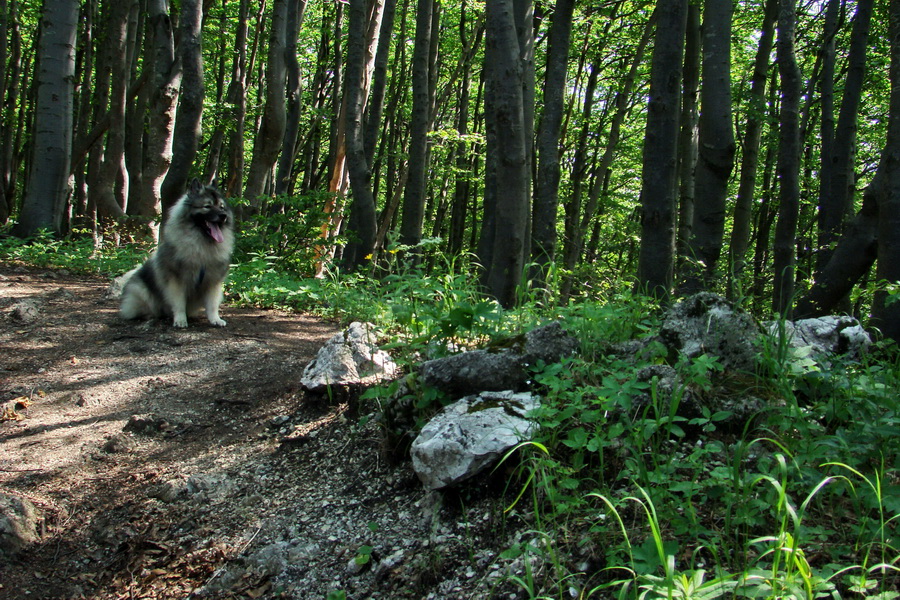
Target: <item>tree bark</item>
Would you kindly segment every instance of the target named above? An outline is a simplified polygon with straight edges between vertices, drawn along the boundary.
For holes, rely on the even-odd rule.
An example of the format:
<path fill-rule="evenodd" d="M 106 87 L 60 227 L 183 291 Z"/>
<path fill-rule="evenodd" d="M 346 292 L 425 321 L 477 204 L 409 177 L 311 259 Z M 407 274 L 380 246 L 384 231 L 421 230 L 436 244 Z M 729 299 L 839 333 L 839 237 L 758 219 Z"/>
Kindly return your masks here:
<path fill-rule="evenodd" d="M 472 144 L 465 138 L 469 135 L 470 94 L 472 59 L 472 49 L 479 45 L 483 28 L 477 25 L 474 40 L 467 32 L 467 7 L 464 0 L 460 13 L 459 31 L 463 50 L 463 57 L 462 73 L 459 88 L 457 123 L 457 131 L 460 137 L 458 144 L 456 158 L 456 178 L 452 203 L 448 241 L 448 251 L 451 256 L 458 256 L 463 250 L 468 202 L 471 187 L 473 156 L 469 150 Z"/>
<path fill-rule="evenodd" d="M 886 282 L 893 285 L 900 283 L 900 0 L 890 0 L 890 26 L 889 30 L 891 59 L 890 66 L 890 81 L 891 87 L 888 132 L 882 159 L 885 171 L 885 193 L 878 195 L 877 262 L 876 278 L 879 284 Z M 877 290 L 874 298 L 871 325 L 878 328 L 885 337 L 900 343 L 900 299 L 896 295 L 890 296 L 884 288 Z"/>
<path fill-rule="evenodd" d="M 484 280 L 487 289 L 504 308 L 516 304 L 518 287 L 522 277 L 526 247 L 529 210 L 529 175 L 527 171 L 526 119 L 523 104 L 524 74 L 516 28 L 515 6 L 513 0 L 489 0 L 486 4 L 486 104 L 489 99 L 485 117 L 494 127 L 494 135 L 488 137 L 487 157 L 494 157 L 495 203 L 493 207 L 493 232 L 489 232 L 491 243 L 490 263 L 481 262 L 487 267 Z"/>
<path fill-rule="evenodd" d="M 878 255 L 879 196 L 884 195 L 883 174 L 877 173 L 863 195 L 863 202 L 860 210 L 837 243 L 828 263 L 816 277 L 813 285 L 804 297 L 799 299 L 793 314 L 795 319 L 811 318 L 831 314 L 841 301 L 848 295 L 863 276 L 869 272 Z"/>
<path fill-rule="evenodd" d="M 698 125 L 698 158 L 695 179 L 695 206 L 688 260 L 685 264 L 686 276 L 682 291 L 687 294 L 710 288 L 714 279 L 723 243 L 725 220 L 725 208 L 728 184 L 733 167 L 736 149 L 732 123 L 731 98 L 731 43 L 732 3 L 719 0 L 707 0 L 704 6 L 703 29 L 703 84 L 701 90 L 701 110 Z"/>
<path fill-rule="evenodd" d="M 637 289 L 664 300 L 668 298 L 672 288 L 675 248 L 676 220 L 676 203 L 677 143 L 679 127 L 679 105 L 688 0 L 662 0 L 656 4 L 658 13 L 656 40 L 652 58 L 648 113 L 644 145 L 641 199 L 641 241 L 638 270 Z"/>
<path fill-rule="evenodd" d="M 293 176 L 292 171 L 296 154 L 301 112 L 300 99 L 301 87 L 299 63 L 297 59 L 298 37 L 306 6 L 306 0 L 290 0 L 287 18 L 285 61 L 287 77 L 286 123 L 281 152 L 276 173 L 275 192 L 277 196 L 290 193 L 292 186 Z"/>
<path fill-rule="evenodd" d="M 370 170 L 374 165 L 376 144 L 383 114 L 385 93 L 387 86 L 387 76 L 396 10 L 396 0 L 385 0 L 382 12 L 381 20 L 373 66 L 371 92 L 367 105 L 365 119 L 365 132 L 364 136 L 366 157 Z"/>
<path fill-rule="evenodd" d="M 203 17 L 203 0 L 181 0 L 181 9 L 179 17 L 179 38 L 176 61 L 181 73 L 181 87 L 173 134 L 172 162 L 160 189 L 164 214 L 184 194 L 193 169 L 202 132 L 201 124 L 205 91 L 204 86 L 201 32 Z"/>
<path fill-rule="evenodd" d="M 760 31 L 759 47 L 755 58 L 749 93 L 746 125 L 743 140 L 739 185 L 735 203 L 732 233 L 729 247 L 731 267 L 728 296 L 733 297 L 735 293 L 734 282 L 739 281 L 744 271 L 747 251 L 749 247 L 751 230 L 752 212 L 751 208 L 755 193 L 759 159 L 759 150 L 766 108 L 765 104 L 766 84 L 772 48 L 774 43 L 774 31 L 780 0 L 767 0 L 762 25 Z"/>
<path fill-rule="evenodd" d="M 861 0 L 857 2 L 848 56 L 848 67 L 843 88 L 843 95 L 837 125 L 834 130 L 833 151 L 827 153 L 823 147 L 823 181 L 828 180 L 824 193 L 820 195 L 817 270 L 827 263 L 831 253 L 831 247 L 839 237 L 846 219 L 852 215 L 855 185 L 854 162 L 856 144 L 857 122 L 866 70 L 866 51 L 873 8 L 873 0 Z"/>
<path fill-rule="evenodd" d="M 421 242 L 424 222 L 426 193 L 427 147 L 427 137 L 430 126 L 431 103 L 429 58 L 432 34 L 432 18 L 435 4 L 434 0 L 418 0 L 416 14 L 416 30 L 412 66 L 412 93 L 413 99 L 411 121 L 411 134 L 409 150 L 408 178 L 404 196 L 400 230 L 400 243 L 413 248 Z M 419 253 L 413 250 L 407 256 L 414 263 L 418 262 Z"/>
<path fill-rule="evenodd" d="M 364 110 L 368 88 L 366 52 L 367 10 L 367 0 L 350 0 L 346 72 L 346 136 L 347 164 L 353 198 L 350 211 L 349 242 L 344 252 L 344 263 L 352 269 L 359 269 L 371 264 L 375 243 L 377 227 L 374 197 L 371 188 L 371 173 L 366 156 L 363 130 Z"/>
<path fill-rule="evenodd" d="M 283 141 L 286 119 L 285 95 L 286 83 L 285 49 L 286 45 L 287 0 L 274 0 L 272 7 L 270 36 L 267 57 L 265 83 L 266 87 L 264 112 L 256 135 L 253 153 L 244 192 L 244 198 L 249 201 L 254 208 L 258 209 L 260 199 L 264 193 Z"/>
<path fill-rule="evenodd" d="M 682 101 L 679 139 L 677 180 L 678 184 L 678 223 L 676 247 L 676 270 L 680 270 L 685 258 L 689 255 L 689 246 L 691 242 L 695 202 L 695 175 L 698 153 L 698 133 L 697 129 L 699 116 L 698 104 L 700 83 L 702 43 L 700 8 L 698 3 L 689 3 L 685 41 L 685 54 L 682 87 Z"/>
<path fill-rule="evenodd" d="M 226 101 L 229 106 L 227 113 L 234 126 L 229 133 L 227 167 L 227 176 L 224 187 L 225 194 L 229 197 L 236 197 L 240 196 L 243 181 L 244 159 L 244 146 L 243 142 L 245 130 L 246 105 L 247 65 L 246 47 L 248 34 L 248 6 L 249 0 L 240 0 L 239 13 L 235 38 L 235 46 L 230 83 L 226 93 Z"/>
<path fill-rule="evenodd" d="M 149 24 L 153 31 L 153 47 L 151 88 L 148 101 L 148 120 L 142 171 L 142 191 L 140 204 L 133 213 L 147 219 L 154 219 L 160 213 L 161 185 L 171 163 L 175 115 L 181 76 L 180 70 L 175 68 L 174 37 L 166 0 L 148 0 Z"/>
<path fill-rule="evenodd" d="M 106 143 L 95 184 L 91 193 L 97 208 L 98 217 L 117 219 L 125 214 L 127 195 L 127 180 L 125 162 L 125 134 L 126 96 L 129 84 L 130 66 L 127 62 L 126 46 L 127 42 L 127 28 L 132 2 L 123 0 L 108 6 L 103 48 L 106 55 L 102 63 L 108 71 L 105 79 L 109 84 L 109 102 L 108 111 L 110 122 L 107 132 Z"/>
<path fill-rule="evenodd" d="M 43 228 L 58 234 L 63 230 L 64 211 L 69 193 L 70 159 L 72 146 L 73 86 L 75 71 L 75 43 L 80 3 L 76 0 L 44 0 L 39 48 L 41 58 L 36 80 L 37 88 L 34 121 L 34 143 L 29 177 L 16 234 L 23 237 L 31 236 Z"/>
<path fill-rule="evenodd" d="M 795 55 L 796 14 L 794 0 L 780 0 L 780 7 L 776 48 L 781 88 L 778 164 L 777 168 L 779 184 L 779 208 L 775 231 L 773 258 L 774 270 L 773 310 L 790 319 L 794 290 L 795 248 L 799 215 L 800 193 L 800 129 L 799 112 L 801 96 L 801 75 Z"/>
<path fill-rule="evenodd" d="M 6 117 L 5 111 L 2 105 L 6 97 L 11 78 L 6 68 L 9 52 L 8 38 L 13 31 L 11 24 L 15 27 L 15 17 L 10 8 L 14 8 L 15 0 L 13 0 L 13 7 L 9 6 L 7 0 L 0 0 L 0 141 L 7 139 L 10 132 L 10 125 Z M 7 192 L 7 183 L 9 179 L 9 165 L 6 159 L 7 152 L 5 144 L 0 144 L 0 159 L 0 225 L 6 224 L 12 212 L 12 197 Z"/>
<path fill-rule="evenodd" d="M 537 287 L 546 288 L 548 272 L 555 259 L 556 249 L 556 233 L 560 171 L 560 134 L 563 115 L 570 42 L 575 0 L 557 0 L 550 27 L 545 74 L 543 111 L 537 137 L 536 153 L 538 162 L 533 205 L 533 223 L 531 243 L 531 257 L 535 267 L 532 271 L 531 278 Z"/>

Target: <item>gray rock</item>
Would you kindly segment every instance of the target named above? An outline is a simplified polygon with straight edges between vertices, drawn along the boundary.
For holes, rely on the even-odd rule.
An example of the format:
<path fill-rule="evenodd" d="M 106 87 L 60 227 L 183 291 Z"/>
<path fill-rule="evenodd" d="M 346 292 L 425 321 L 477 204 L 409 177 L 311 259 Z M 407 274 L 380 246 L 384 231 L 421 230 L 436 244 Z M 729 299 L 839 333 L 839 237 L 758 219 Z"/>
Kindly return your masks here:
<path fill-rule="evenodd" d="M 355 384 L 369 384 L 394 377 L 398 369 L 391 357 L 377 346 L 376 342 L 378 335 L 373 325 L 367 323 L 353 322 L 346 331 L 335 335 L 320 349 L 315 359 L 307 365 L 301 379 L 301 386 L 310 391 L 320 393 L 324 392 L 331 386 L 343 386 Z"/>
<path fill-rule="evenodd" d="M 527 367 L 539 361 L 553 363 L 573 354 L 577 349 L 578 341 L 566 332 L 557 321 L 520 335 L 495 342 L 486 349 L 466 352 L 424 362 L 417 369 L 422 383 L 451 395 L 469 395 L 484 391 L 525 390 L 529 384 Z"/>
<path fill-rule="evenodd" d="M 465 395 L 486 391 L 523 390 L 529 377 L 523 365 L 522 356 L 505 351 L 497 352 L 486 350 L 474 350 L 424 362 L 418 368 L 419 380 L 427 386 L 436 388 L 450 395 Z"/>
<path fill-rule="evenodd" d="M 825 316 L 821 317 L 784 322 L 784 332 L 787 342 L 796 356 L 842 354 L 852 357 L 857 357 L 864 353 L 872 343 L 872 339 L 855 318 L 848 316 Z M 777 320 L 765 324 L 769 334 L 777 339 L 782 329 Z"/>
<path fill-rule="evenodd" d="M 729 302 L 716 294 L 702 292 L 684 299 L 669 309 L 660 328 L 659 338 L 669 350 L 694 358 L 706 353 L 717 357 L 726 370 L 752 372 L 755 366 L 757 353 L 755 343 L 763 331 L 750 315 L 736 308 Z"/>
<path fill-rule="evenodd" d="M 446 407 L 425 425 L 411 447 L 412 464 L 417 475 L 427 489 L 441 489 L 461 482 L 480 472 L 494 463 L 508 450 L 522 441 L 528 440 L 537 425 L 525 415 L 540 405 L 538 398 L 529 393 L 515 393 L 511 391 L 498 392 L 485 392 L 479 395 L 464 398 Z"/>
<path fill-rule="evenodd" d="M 6 560 L 12 558 L 28 545 L 39 541 L 38 526 L 40 515 L 36 507 L 27 499 L 12 495 L 0 493 L 0 559 Z"/>
<path fill-rule="evenodd" d="M 12 307 L 11 316 L 14 321 L 24 324 L 30 324 L 34 323 L 39 319 L 41 311 L 40 303 L 34 299 L 27 298 L 19 301 Z"/>
<path fill-rule="evenodd" d="M 108 438 L 101 448 L 103 452 L 112 454 L 113 453 L 129 453 L 133 451 L 135 447 L 135 443 L 129 436 L 122 434 L 117 434 Z"/>
<path fill-rule="evenodd" d="M 525 359 L 529 364 L 540 360 L 546 363 L 553 363 L 573 354 L 578 350 L 578 340 L 565 331 L 558 320 L 525 333 Z"/>

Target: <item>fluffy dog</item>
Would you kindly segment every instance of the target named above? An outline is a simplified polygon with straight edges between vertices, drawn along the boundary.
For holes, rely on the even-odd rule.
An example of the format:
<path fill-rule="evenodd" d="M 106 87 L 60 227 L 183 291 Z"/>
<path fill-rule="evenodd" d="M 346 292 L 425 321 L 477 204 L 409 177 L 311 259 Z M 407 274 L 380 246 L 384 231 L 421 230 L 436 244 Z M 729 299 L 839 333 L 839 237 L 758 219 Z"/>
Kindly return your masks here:
<path fill-rule="evenodd" d="M 233 215 L 220 191 L 214 186 L 204 186 L 195 177 L 190 184 L 188 191 L 173 207 L 165 222 L 158 247 L 148 260 L 129 278 L 123 289 L 119 314 L 126 319 L 172 317 L 174 327 L 186 328 L 188 315 L 194 316 L 203 307 L 209 322 L 215 326 L 225 326 L 226 322 L 219 317 L 219 307 L 223 298 L 223 286 L 229 267 L 234 242 Z"/>

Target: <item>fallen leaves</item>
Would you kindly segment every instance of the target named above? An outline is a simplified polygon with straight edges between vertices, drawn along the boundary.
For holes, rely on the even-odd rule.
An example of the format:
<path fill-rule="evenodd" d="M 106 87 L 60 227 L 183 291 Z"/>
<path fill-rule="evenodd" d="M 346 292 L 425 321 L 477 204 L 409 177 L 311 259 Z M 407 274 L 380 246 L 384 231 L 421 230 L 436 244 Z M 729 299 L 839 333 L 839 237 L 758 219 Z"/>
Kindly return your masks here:
<path fill-rule="evenodd" d="M 20 421 L 25 418 L 19 411 L 26 410 L 33 402 L 32 398 L 25 396 L 19 396 L 0 405 L 0 421 Z M 38 392 L 40 396 L 44 396 L 44 392 Z"/>

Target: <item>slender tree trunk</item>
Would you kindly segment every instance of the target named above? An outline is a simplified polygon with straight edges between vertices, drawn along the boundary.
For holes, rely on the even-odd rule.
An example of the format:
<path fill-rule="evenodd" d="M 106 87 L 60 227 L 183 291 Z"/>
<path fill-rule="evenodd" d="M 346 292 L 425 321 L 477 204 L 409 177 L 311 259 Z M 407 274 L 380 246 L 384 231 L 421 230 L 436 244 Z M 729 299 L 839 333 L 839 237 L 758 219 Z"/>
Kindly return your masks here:
<path fill-rule="evenodd" d="M 292 186 L 293 176 L 292 171 L 296 155 L 301 113 L 300 98 L 301 91 L 300 68 L 297 56 L 299 31 L 302 24 L 306 6 L 306 0 L 290 0 L 287 18 L 287 42 L 285 52 L 285 59 L 287 78 L 287 96 L 286 123 L 281 153 L 278 162 L 275 184 L 275 195 L 288 194 Z"/>
<path fill-rule="evenodd" d="M 166 0 L 148 0 L 149 24 L 153 31 L 153 54 L 152 63 L 153 73 L 148 102 L 148 122 L 144 153 L 142 180 L 144 188 L 142 192 L 140 204 L 133 213 L 150 220 L 159 214 L 161 196 L 161 185 L 171 163 L 175 116 L 181 77 L 180 70 L 175 68 L 174 37 Z"/>
<path fill-rule="evenodd" d="M 380 28 L 374 60 L 373 67 L 370 99 L 367 104 L 364 141 L 367 160 L 370 169 L 374 167 L 375 153 L 384 107 L 384 101 L 387 82 L 388 69 L 396 10 L 396 0 L 384 0 Z"/>
<path fill-rule="evenodd" d="M 227 167 L 227 177 L 225 181 L 224 190 L 227 196 L 232 197 L 240 196 L 243 181 L 244 159 L 244 141 L 246 109 L 247 63 L 246 47 L 248 34 L 248 6 L 249 0 L 240 0 L 239 13 L 235 38 L 235 47 L 231 78 L 226 95 L 226 101 L 229 106 L 227 113 L 234 126 L 229 133 Z"/>
<path fill-rule="evenodd" d="M 350 241 L 344 251 L 344 263 L 351 268 L 362 268 L 370 264 L 374 250 L 377 229 L 375 203 L 371 188 L 371 173 L 366 156 L 363 130 L 364 110 L 368 88 L 366 52 L 367 8 L 367 0 L 350 0 L 349 11 L 346 80 L 345 88 L 346 92 L 347 120 L 346 138 L 347 160 L 350 183 L 353 194 L 349 232 Z"/>
<path fill-rule="evenodd" d="M 858 115 L 866 69 L 866 52 L 874 0 L 861 0 L 857 2 L 848 56 L 848 69 L 844 81 L 842 101 L 837 125 L 834 131 L 833 152 L 826 153 L 823 147 L 823 160 L 827 160 L 822 169 L 823 181 L 828 180 L 824 193 L 820 195 L 817 270 L 827 263 L 831 253 L 831 246 L 836 242 L 846 220 L 853 212 L 855 184 L 854 164 Z"/>
<path fill-rule="evenodd" d="M 264 113 L 255 140 L 254 149 L 243 196 L 258 209 L 260 199 L 264 194 L 283 141 L 286 119 L 285 97 L 286 73 L 285 59 L 287 10 L 288 0 L 273 0 L 265 80 L 266 84 Z"/>
<path fill-rule="evenodd" d="M 572 172 L 570 176 L 571 193 L 565 205 L 564 236 L 562 252 L 562 260 L 565 273 L 560 286 L 560 297 L 565 300 L 569 297 L 574 281 L 572 271 L 577 263 L 580 252 L 577 234 L 582 210 L 585 181 L 588 174 L 588 142 L 591 129 L 589 125 L 595 99 L 595 93 L 601 68 L 596 64 L 590 64 L 590 74 L 583 92 L 584 100 L 581 116 L 582 127 L 577 138 L 572 165 Z"/>
<path fill-rule="evenodd" d="M 805 296 L 798 300 L 793 316 L 797 319 L 816 317 L 831 314 L 841 301 L 851 292 L 853 288 L 870 270 L 878 255 L 879 197 L 885 193 L 884 176 L 880 171 L 875 176 L 863 195 L 863 202 L 860 210 L 837 243 L 828 263 L 816 277 L 813 285 Z"/>
<path fill-rule="evenodd" d="M 182 74 L 179 100 L 173 134 L 172 163 L 161 185 L 161 197 L 164 214 L 184 193 L 193 170 L 201 136 L 201 124 L 205 91 L 204 84 L 201 32 L 203 17 L 203 0 L 181 0 L 181 9 L 179 19 L 179 39 L 177 51 L 176 63 Z"/>
<path fill-rule="evenodd" d="M 333 95 L 332 106 L 334 116 L 331 125 L 330 144 L 328 164 L 329 184 L 329 197 L 323 209 L 328 218 L 323 224 L 321 230 L 321 236 L 324 241 L 338 234 L 343 220 L 343 204 L 348 182 L 346 163 L 346 146 L 347 94 L 342 92 L 344 76 L 343 71 L 343 53 L 341 49 L 343 10 L 344 3 L 337 3 L 334 27 L 335 32 L 333 50 Z M 326 260 L 325 249 L 320 249 L 321 257 L 316 266 L 316 277 L 323 276 Z M 334 247 L 326 252 L 333 257 Z"/>
<path fill-rule="evenodd" d="M 790 319 L 794 290 L 795 249 L 800 200 L 800 127 L 799 114 L 801 90 L 801 74 L 796 60 L 795 49 L 796 16 L 794 0 L 780 0 L 780 8 L 776 49 L 781 87 L 778 168 L 779 190 L 779 207 L 774 240 L 774 275 L 773 310 Z"/>
<path fill-rule="evenodd" d="M 6 68 L 8 57 L 8 36 L 11 30 L 10 23 L 15 17 L 11 13 L 7 0 L 0 0 L 0 103 L 4 102 L 9 86 L 9 74 Z M 6 224 L 12 212 L 12 199 L 7 195 L 8 165 L 5 160 L 4 151 L 0 151 L 0 225 Z M 9 128 L 9 124 L 6 119 L 6 113 L 0 105 L 0 140 L 6 139 Z"/>
<path fill-rule="evenodd" d="M 529 174 L 527 170 L 526 118 L 523 104 L 524 74 L 516 28 L 516 14 L 513 0 L 488 0 L 486 7 L 486 100 L 491 99 L 486 111 L 486 119 L 493 124 L 494 135 L 488 137 L 487 157 L 495 156 L 493 181 L 496 189 L 490 262 L 486 264 L 487 270 L 484 281 L 489 292 L 505 307 L 513 307 L 517 298 L 517 291 L 523 272 L 529 212 Z"/>
<path fill-rule="evenodd" d="M 464 242 L 467 208 L 472 176 L 471 169 L 472 157 L 467 150 L 471 146 L 465 138 L 469 133 L 471 73 L 472 63 L 472 49 L 480 40 L 482 28 L 477 28 L 474 41 L 467 32 L 466 22 L 467 18 L 467 7 L 464 0 L 460 15 L 459 29 L 464 59 L 459 89 L 457 128 L 460 139 L 457 146 L 455 182 L 448 236 L 448 251 L 451 256 L 458 256 L 462 251 Z"/>
<path fill-rule="evenodd" d="M 672 289 L 677 218 L 676 204 L 677 144 L 679 125 L 679 105 L 688 0 L 662 0 L 656 4 L 658 13 L 656 40 L 652 58 L 648 113 L 644 145 L 641 199 L 641 242 L 638 270 L 638 289 L 666 300 Z"/>
<path fill-rule="evenodd" d="M 732 3 L 719 0 L 706 0 L 704 7 L 703 40 L 703 85 L 701 89 L 701 109 L 698 126 L 698 159 L 695 180 L 695 206 L 691 240 L 688 257 L 701 262 L 696 268 L 691 260 L 685 263 L 687 276 L 683 288 L 685 294 L 711 288 L 722 249 L 725 223 L 725 208 L 728 184 L 733 167 L 736 149 L 732 123 L 731 100 L 731 43 Z"/>
<path fill-rule="evenodd" d="M 427 138 L 430 122 L 431 100 L 429 92 L 430 88 L 429 55 L 432 33 L 432 17 L 434 9 L 434 0 L 418 0 L 416 14 L 416 32 L 413 52 L 412 77 L 413 103 L 411 121 L 411 134 L 409 152 L 409 172 L 404 198 L 400 231 L 400 244 L 413 247 L 421 242 L 425 212 L 427 157 Z M 413 262 L 418 262 L 419 253 L 414 251 L 409 256 Z"/>
<path fill-rule="evenodd" d="M 35 111 L 33 152 L 28 180 L 16 235 L 31 236 L 41 229 L 47 229 L 62 234 L 65 206 L 71 190 L 69 182 L 72 143 L 73 99 L 73 85 L 75 74 L 75 43 L 80 3 L 76 0 L 45 0 L 42 11 L 39 50 L 41 58 L 37 76 L 37 93 Z"/>
<path fill-rule="evenodd" d="M 106 143 L 95 184 L 91 192 L 97 207 L 98 218 L 118 218 L 124 215 L 127 198 L 127 188 L 122 185 L 126 179 L 125 156 L 125 131 L 126 101 L 130 72 L 126 49 L 128 20 L 132 2 L 125 0 L 108 5 L 103 48 L 106 55 L 102 63 L 108 70 L 106 79 L 109 83 L 109 99 L 108 112 L 110 116 L 110 125 L 107 131 Z"/>
<path fill-rule="evenodd" d="M 547 284 L 547 274 L 555 259 L 556 249 L 556 233 L 560 171 L 560 137 L 563 114 L 571 33 L 575 0 L 557 0 L 550 28 L 545 76 L 543 112 L 537 137 L 537 176 L 534 195 L 531 256 L 535 266 L 530 277 L 538 287 L 545 288 Z"/>
<path fill-rule="evenodd" d="M 878 253 L 876 277 L 879 282 L 900 283 L 900 0 L 890 0 L 890 48 L 891 52 L 890 75 L 891 92 L 888 130 L 883 157 L 885 172 L 885 193 L 879 195 L 877 241 Z M 885 337 L 900 343 L 900 305 L 895 295 L 892 299 L 886 290 L 880 288 L 873 301 L 872 325 L 880 330 Z"/>
<path fill-rule="evenodd" d="M 752 214 L 752 203 L 754 198 L 759 159 L 759 149 L 764 121 L 766 84 L 774 38 L 775 22 L 778 14 L 779 0 L 767 0 L 760 34 L 759 47 L 755 58 L 749 93 L 746 126 L 743 139 L 743 146 L 739 185 L 735 205 L 730 250 L 731 274 L 729 278 L 729 298 L 734 296 L 734 282 L 739 281 L 744 271 L 747 251 L 750 241 Z"/>
<path fill-rule="evenodd" d="M 135 83 L 142 82 L 137 88 L 133 89 L 133 101 L 126 102 L 125 137 L 125 160 L 129 179 L 126 212 L 130 215 L 138 214 L 142 203 L 142 195 L 144 190 L 143 175 L 144 129 L 151 86 L 149 82 L 149 74 L 154 66 L 152 60 L 148 57 L 147 62 L 141 65 L 140 75 L 136 57 L 146 53 L 148 49 L 152 47 L 153 33 L 151 28 L 146 27 L 147 15 L 147 0 L 140 0 L 133 5 L 129 20 L 129 67 L 131 71 L 130 80 Z"/>
<path fill-rule="evenodd" d="M 699 116 L 698 104 L 701 68 L 702 41 L 699 3 L 690 3 L 688 9 L 688 17 L 685 40 L 685 53 L 682 92 L 681 118 L 679 140 L 677 181 L 679 182 L 678 203 L 678 223 L 676 249 L 677 270 L 681 270 L 685 258 L 689 256 L 695 205 L 695 174 L 698 155 L 698 133 L 697 129 Z"/>

